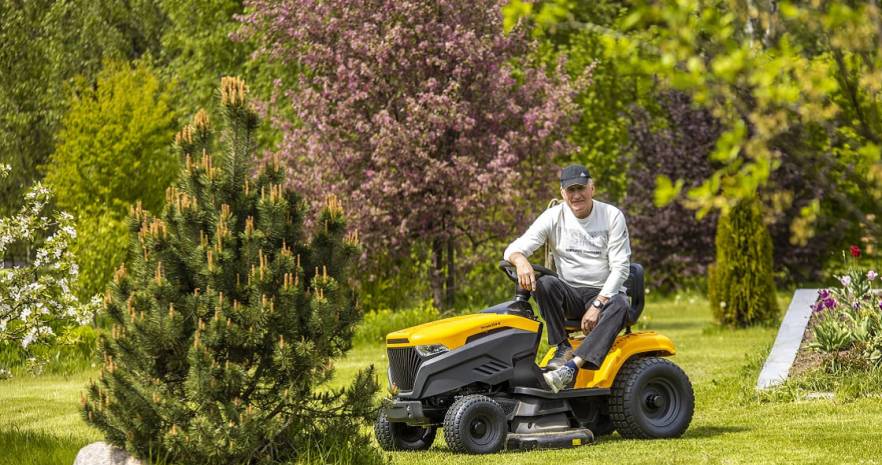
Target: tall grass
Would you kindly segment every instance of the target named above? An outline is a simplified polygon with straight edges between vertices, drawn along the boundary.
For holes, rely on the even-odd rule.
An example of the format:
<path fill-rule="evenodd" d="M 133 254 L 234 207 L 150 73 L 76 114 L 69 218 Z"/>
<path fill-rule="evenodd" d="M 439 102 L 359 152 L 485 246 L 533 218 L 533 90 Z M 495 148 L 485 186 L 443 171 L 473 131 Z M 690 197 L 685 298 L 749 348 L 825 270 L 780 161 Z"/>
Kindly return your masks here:
<path fill-rule="evenodd" d="M 782 385 L 775 389 L 761 392 L 759 397 L 761 401 L 772 402 L 784 402 L 804 400 L 813 394 L 822 393 L 830 393 L 838 402 L 848 402 L 863 398 L 877 398 L 882 397 L 882 368 L 876 368 L 869 370 L 862 370 L 851 368 L 832 370 L 828 367 L 820 367 L 796 377 L 787 379 Z"/>
<path fill-rule="evenodd" d="M 60 336 L 46 343 L 36 343 L 24 348 L 19 345 L 8 343 L 0 344 L 0 370 L 6 370 L 14 377 L 45 374 L 50 375 L 71 375 L 96 367 L 98 331 L 90 326 L 82 326 L 67 330 Z"/>
<path fill-rule="evenodd" d="M 0 430 L 0 465 L 45 465 L 50 464 L 67 465 L 72 464 L 79 449 L 84 445 L 81 439 L 75 436 L 48 432 L 41 432 L 29 430 L 23 430 L 14 427 L 10 429 Z"/>

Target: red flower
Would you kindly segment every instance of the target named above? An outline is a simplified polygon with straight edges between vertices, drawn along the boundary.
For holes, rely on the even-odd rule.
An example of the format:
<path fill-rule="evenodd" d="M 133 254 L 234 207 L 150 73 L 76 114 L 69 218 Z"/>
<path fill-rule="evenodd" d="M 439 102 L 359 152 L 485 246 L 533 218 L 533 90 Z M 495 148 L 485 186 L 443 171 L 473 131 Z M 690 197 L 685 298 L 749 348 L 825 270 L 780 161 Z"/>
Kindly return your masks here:
<path fill-rule="evenodd" d="M 850 250 L 851 255 L 854 257 L 860 257 L 861 253 L 861 251 L 859 247 L 855 245 L 851 245 Z"/>

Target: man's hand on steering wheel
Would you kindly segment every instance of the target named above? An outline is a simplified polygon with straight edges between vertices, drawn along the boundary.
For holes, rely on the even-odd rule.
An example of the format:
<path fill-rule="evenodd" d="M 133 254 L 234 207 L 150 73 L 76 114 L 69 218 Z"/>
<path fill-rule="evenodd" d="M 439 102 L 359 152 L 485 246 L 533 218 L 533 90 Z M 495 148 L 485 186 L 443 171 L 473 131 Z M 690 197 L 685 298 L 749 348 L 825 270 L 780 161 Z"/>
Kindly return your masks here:
<path fill-rule="evenodd" d="M 530 291 L 535 291 L 537 279 L 536 281 L 535 273 L 532 266 L 523 254 L 516 252 L 510 257 L 510 261 L 515 265 L 517 273 L 519 286 L 524 289 Z"/>

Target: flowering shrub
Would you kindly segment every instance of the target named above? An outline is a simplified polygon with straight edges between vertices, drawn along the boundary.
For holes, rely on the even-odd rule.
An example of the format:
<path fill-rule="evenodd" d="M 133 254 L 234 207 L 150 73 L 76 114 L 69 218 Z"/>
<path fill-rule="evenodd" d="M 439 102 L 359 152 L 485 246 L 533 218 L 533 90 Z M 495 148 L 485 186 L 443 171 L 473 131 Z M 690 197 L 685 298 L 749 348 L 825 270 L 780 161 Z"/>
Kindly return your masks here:
<path fill-rule="evenodd" d="M 92 316 L 100 303 L 97 296 L 85 305 L 78 301 L 71 290 L 77 283 L 78 270 L 69 247 L 76 237 L 72 216 L 62 212 L 45 212 L 52 196 L 49 190 L 37 183 L 25 195 L 24 204 L 15 216 L 0 218 L 0 256 L 4 255 L 9 246 L 18 242 L 34 242 L 35 238 L 46 237 L 36 251 L 33 263 L 26 265 L 0 269 L 0 342 L 13 342 L 27 349 L 29 345 L 41 339 L 54 334 L 53 328 L 75 324 L 85 324 Z M 0 165 L 0 178 L 5 177 L 11 168 L 7 165 Z"/>
<path fill-rule="evenodd" d="M 879 275 L 875 270 L 864 271 L 855 265 L 855 261 L 860 255 L 860 249 L 853 245 L 849 251 L 851 256 L 846 274 L 839 277 L 840 287 L 819 290 L 818 301 L 813 305 L 813 310 L 818 316 L 817 322 L 812 329 L 814 338 L 809 346 L 822 353 L 830 354 L 832 363 L 866 368 L 882 366 L 882 300 L 874 285 Z"/>
<path fill-rule="evenodd" d="M 565 71 L 565 61 L 547 67 L 528 58 L 535 44 L 521 23 L 505 33 L 502 8 L 508 1 L 492 0 L 381 1 L 369 0 L 251 0 L 245 3 L 248 14 L 242 17 L 245 35 L 259 41 L 258 53 L 275 63 L 300 69 L 299 82 L 289 88 L 279 81 L 277 98 L 287 100 L 294 121 L 282 118 L 275 122 L 282 135 L 278 152 L 289 167 L 289 183 L 317 208 L 327 192 L 340 193 L 345 204 L 360 206 L 351 210 L 353 225 L 359 230 L 371 260 L 386 254 L 397 260 L 428 251 L 434 265 L 428 275 L 438 308 L 451 307 L 458 292 L 458 277 L 471 254 L 462 248 L 513 235 L 512 226 L 525 224 L 556 190 L 552 188 L 556 176 L 555 157 L 576 154 L 568 136 L 578 113 L 572 97 L 588 85 L 592 66 L 574 80 Z"/>

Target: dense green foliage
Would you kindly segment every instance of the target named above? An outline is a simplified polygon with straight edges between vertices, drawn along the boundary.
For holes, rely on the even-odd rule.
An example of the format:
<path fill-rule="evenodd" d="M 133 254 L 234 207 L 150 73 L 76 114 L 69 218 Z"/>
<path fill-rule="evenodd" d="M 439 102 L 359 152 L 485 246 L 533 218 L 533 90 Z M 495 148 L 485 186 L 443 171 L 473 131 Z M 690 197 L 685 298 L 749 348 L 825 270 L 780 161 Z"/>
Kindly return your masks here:
<path fill-rule="evenodd" d="M 59 84 L 50 78 L 53 65 L 45 58 L 44 50 L 46 38 L 40 26 L 46 2 L 15 2 L 4 0 L 0 4 L 0 17 L 3 21 L 0 30 L 0 82 L 0 164 L 11 165 L 12 176 L 0 183 L 0 212 L 7 214 L 17 209 L 24 192 L 37 176 L 37 166 L 44 162 L 52 149 L 53 132 L 60 113 L 59 107 L 63 100 L 58 89 Z"/>
<path fill-rule="evenodd" d="M 704 278 L 709 264 L 714 258 L 714 237 L 718 215 L 711 214 L 699 219 L 681 202 L 672 202 L 660 206 L 656 201 L 657 184 L 661 176 L 676 179 L 686 187 L 695 187 L 714 172 L 713 162 L 708 157 L 712 146 L 722 130 L 719 123 L 706 109 L 696 108 L 688 96 L 679 92 L 670 92 L 659 96 L 659 113 L 656 117 L 649 110 L 634 108 L 631 113 L 632 123 L 629 133 L 632 142 L 633 162 L 627 166 L 628 189 L 622 205 L 627 217 L 633 260 L 642 264 L 647 271 L 646 284 L 654 289 L 668 291 Z"/>
<path fill-rule="evenodd" d="M 725 325 L 742 326 L 775 322 L 780 317 L 773 277 L 772 248 L 771 239 L 763 219 L 761 207 L 758 200 L 749 198 L 741 201 L 719 220 L 716 239 L 716 260 L 708 272 L 708 298 L 712 311 L 718 322 Z"/>
<path fill-rule="evenodd" d="M 704 216 L 731 207 L 740 198 L 758 192 L 769 216 L 778 277 L 788 283 L 820 278 L 819 256 L 822 264 L 836 258 L 832 251 L 860 240 L 872 250 L 881 227 L 875 205 L 882 194 L 879 172 L 879 54 L 877 46 L 880 20 L 879 6 L 868 3 L 848 4 L 836 1 L 808 3 L 760 2 L 746 4 L 733 0 L 669 2 L 586 2 L 575 0 L 545 0 L 534 4 L 514 0 L 506 9 L 509 23 L 525 19 L 534 23 L 534 34 L 544 40 L 540 53 L 557 56 L 548 50 L 564 52 L 573 67 L 590 59 L 598 59 L 590 92 L 599 91 L 604 104 L 593 106 L 590 99 L 579 101 L 585 114 L 573 137 L 582 148 L 581 160 L 597 165 L 601 190 L 615 190 L 650 185 L 663 203 L 674 201 Z M 688 139 L 708 141 L 697 150 L 707 155 L 693 170 L 677 173 L 660 172 L 663 182 L 636 178 L 631 174 L 652 171 L 653 163 L 634 136 L 647 131 L 639 126 L 646 112 L 652 120 L 651 132 L 673 131 Z M 680 91 L 717 121 L 716 127 L 682 125 L 682 120 L 668 127 L 664 108 L 658 107 L 670 90 Z M 640 238 L 643 250 L 664 250 L 692 240 L 693 227 L 662 224 L 669 233 Z M 681 248 L 675 254 L 686 275 L 661 269 L 676 285 L 707 258 L 680 256 L 689 253 Z M 590 155 L 595 144 L 605 147 L 601 158 Z"/>
<path fill-rule="evenodd" d="M 688 190 L 685 197 L 701 214 L 716 208 L 724 210 L 761 189 L 764 204 L 772 216 L 795 210 L 789 225 L 793 245 L 805 244 L 823 224 L 824 212 L 847 220 L 853 225 L 863 224 L 866 232 L 879 231 L 878 218 L 868 200 L 880 196 L 878 123 L 879 57 L 878 40 L 880 16 L 878 5 L 867 3 L 852 5 L 837 1 L 802 3 L 757 2 L 748 5 L 732 0 L 720 0 L 708 2 L 640 3 L 618 26 L 621 33 L 608 35 L 607 40 L 616 44 L 617 57 L 634 72 L 659 81 L 663 86 L 687 92 L 698 104 L 707 107 L 725 128 L 710 156 L 720 167 L 699 186 Z M 775 173 L 789 161 L 807 172 L 820 171 L 813 186 L 825 185 L 823 197 L 800 198 L 794 187 L 774 183 Z M 665 198 L 673 198 L 680 193 L 673 181 L 662 190 Z M 840 237 L 855 233 L 851 230 L 840 230 Z"/>
<path fill-rule="evenodd" d="M 80 279 L 75 291 L 82 299 L 102 293 L 111 278 L 113 271 L 124 259 L 128 245 L 128 229 L 125 217 L 101 205 L 79 209 L 76 225 L 78 233 L 77 239 L 72 248 L 76 261 L 80 268 Z"/>
<path fill-rule="evenodd" d="M 147 54 L 158 55 L 159 39 L 164 17 L 155 2 L 114 0 L 97 2 L 85 0 L 56 1 L 52 0 L 19 1 L 3 0 L 0 4 L 0 41 L 3 45 L 0 56 L 0 119 L 0 162 L 13 165 L 14 178 L 0 190 L 0 209 L 7 212 L 17 207 L 22 191 L 39 178 L 38 167 L 45 163 L 53 149 L 54 137 L 66 110 L 65 87 L 75 76 L 83 76 L 91 82 L 101 69 L 104 59 L 133 60 Z"/>
<path fill-rule="evenodd" d="M 243 13 L 242 0 L 202 0 L 196 1 L 164 0 L 159 2 L 169 20 L 162 38 L 162 61 L 168 65 L 164 69 L 170 78 L 179 82 L 179 102 L 184 108 L 203 107 L 214 104 L 213 94 L 216 90 L 216 83 L 222 76 L 241 75 L 251 49 L 248 44 L 231 40 L 230 35 L 239 27 L 234 15 Z"/>
<path fill-rule="evenodd" d="M 125 252 L 126 228 L 123 219 L 130 205 L 140 201 L 147 210 L 158 211 L 162 207 L 165 189 L 171 182 L 178 171 L 179 161 L 171 149 L 176 114 L 171 101 L 171 91 L 162 84 L 148 65 L 142 61 L 133 67 L 124 62 L 107 62 L 99 73 L 95 84 L 80 78 L 73 89 L 69 109 L 62 121 L 62 127 L 57 136 L 58 144 L 46 167 L 46 181 L 56 194 L 59 206 L 75 214 L 79 231 L 83 231 L 75 247 L 78 263 L 85 270 L 79 293 L 83 296 L 90 296 L 101 292 Z"/>
<path fill-rule="evenodd" d="M 124 1 L 40 0 L 24 2 L 5 0 L 0 3 L 0 41 L 3 45 L 0 55 L 0 130 L 0 162 L 12 165 L 12 176 L 0 185 L 0 212 L 8 213 L 15 210 L 25 189 L 46 173 L 41 168 L 57 148 L 58 134 L 72 99 L 81 87 L 95 85 L 105 61 L 126 62 L 140 60 L 155 63 L 164 82 L 177 81 L 182 83 L 174 97 L 190 106 L 209 103 L 214 84 L 222 73 L 233 73 L 246 62 L 248 53 L 226 36 L 237 27 L 233 14 L 241 12 L 241 2 L 205 2 L 196 6 L 191 2 Z M 7 260 L 29 260 L 27 248 L 7 250 Z M 86 274 L 106 276 L 104 270 L 86 270 Z M 83 261 L 87 267 L 96 261 Z"/>
<path fill-rule="evenodd" d="M 175 185 L 168 189 L 162 214 L 154 215 L 137 205 L 130 214 L 130 249 L 106 294 L 107 314 L 112 321 L 111 331 L 101 337 L 102 372 L 83 400 L 83 418 L 102 431 L 108 441 L 138 455 L 180 464 L 258 464 L 289 463 L 328 447 L 356 463 L 375 463 L 380 459 L 373 449 L 365 448 L 359 421 L 372 413 L 377 384 L 372 366 L 360 372 L 352 384 L 335 390 L 317 390 L 334 374 L 330 359 L 347 352 L 360 312 L 348 280 L 351 260 L 358 251 L 357 235 L 347 233 L 343 210 L 334 196 L 329 196 L 323 210 L 314 218 L 315 231 L 304 232 L 305 202 L 298 193 L 284 188 L 285 172 L 277 159 L 257 166 L 255 132 L 259 121 L 247 99 L 247 88 L 239 78 L 224 78 L 220 86 L 225 128 L 218 144 L 206 113 L 202 110 L 174 139 L 186 163 Z"/>
<path fill-rule="evenodd" d="M 80 79 L 73 91 L 69 110 L 64 117 L 58 137 L 59 143 L 46 168 L 46 182 L 56 193 L 58 206 L 71 211 L 102 205 L 114 211 L 126 211 L 130 205 L 140 200 L 147 210 L 158 210 L 162 206 L 165 189 L 177 173 L 178 159 L 171 149 L 170 141 L 174 132 L 175 111 L 170 102 L 170 92 L 160 82 L 148 65 L 142 62 L 131 68 L 127 63 L 107 62 L 94 84 Z"/>

